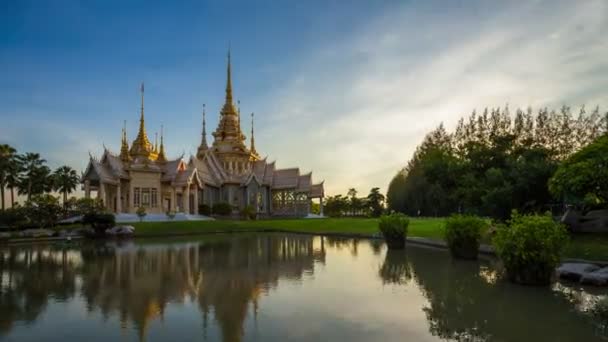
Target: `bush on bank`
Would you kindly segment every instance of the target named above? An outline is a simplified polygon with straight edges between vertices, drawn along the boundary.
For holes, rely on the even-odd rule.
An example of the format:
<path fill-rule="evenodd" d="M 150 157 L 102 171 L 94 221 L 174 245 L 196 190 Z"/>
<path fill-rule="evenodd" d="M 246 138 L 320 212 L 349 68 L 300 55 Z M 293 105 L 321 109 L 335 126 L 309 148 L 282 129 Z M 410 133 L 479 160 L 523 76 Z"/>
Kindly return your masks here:
<path fill-rule="evenodd" d="M 409 223 L 408 217 L 400 213 L 391 213 L 390 215 L 381 215 L 379 222 L 379 229 L 385 240 L 389 249 L 401 249 L 405 247 L 405 241 L 407 234 Z"/>
<path fill-rule="evenodd" d="M 493 241 L 497 254 L 503 262 L 508 278 L 513 282 L 530 285 L 546 285 L 550 283 L 555 267 L 559 264 L 562 253 L 568 241 L 568 237 L 566 229 L 563 225 L 555 222 L 550 215 L 521 215 L 514 213 L 507 227 L 503 227 L 497 231 Z"/>
<path fill-rule="evenodd" d="M 446 220 L 445 227 L 445 238 L 451 253 L 455 258 L 472 259 L 477 259 L 481 239 L 483 231 L 487 228 L 488 222 L 482 218 L 470 215 L 453 215 Z"/>

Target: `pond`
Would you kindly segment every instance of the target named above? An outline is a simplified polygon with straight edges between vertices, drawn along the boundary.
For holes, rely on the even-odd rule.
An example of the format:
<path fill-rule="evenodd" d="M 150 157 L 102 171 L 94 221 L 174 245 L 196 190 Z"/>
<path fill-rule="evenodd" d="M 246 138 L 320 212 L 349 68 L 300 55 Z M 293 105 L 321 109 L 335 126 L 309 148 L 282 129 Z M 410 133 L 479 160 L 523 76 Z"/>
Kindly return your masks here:
<path fill-rule="evenodd" d="M 405 251 L 389 252 L 380 241 L 277 234 L 231 234 L 211 236 L 194 240 L 172 239 L 96 243 L 81 243 L 0 247 L 0 341 L 108 341 L 112 340 L 181 341 L 429 341 L 448 340 L 471 341 L 583 341 L 606 340 L 608 333 L 606 323 L 586 313 L 606 297 L 602 290 L 558 283 L 548 289 L 510 285 L 498 277 L 496 261 L 490 259 L 477 262 L 455 261 L 444 251 L 409 245 Z"/>

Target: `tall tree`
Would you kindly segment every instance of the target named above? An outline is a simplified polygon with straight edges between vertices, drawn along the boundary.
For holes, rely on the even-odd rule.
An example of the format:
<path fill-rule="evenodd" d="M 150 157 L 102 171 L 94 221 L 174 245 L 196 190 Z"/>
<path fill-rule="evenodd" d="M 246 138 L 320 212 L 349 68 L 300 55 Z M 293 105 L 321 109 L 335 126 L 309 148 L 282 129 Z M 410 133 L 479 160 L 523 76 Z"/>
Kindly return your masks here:
<path fill-rule="evenodd" d="M 7 176 L 9 172 L 10 165 L 12 160 L 16 154 L 16 150 L 8 144 L 2 144 L 0 147 L 0 186 L 1 208 L 3 210 L 5 210 L 5 190 L 7 186 Z"/>
<path fill-rule="evenodd" d="M 8 167 L 5 180 L 7 188 L 10 190 L 11 207 L 15 207 L 15 190 L 19 185 L 20 176 L 23 170 L 21 159 L 18 154 L 14 154 L 9 160 Z"/>
<path fill-rule="evenodd" d="M 382 213 L 384 206 L 383 206 L 385 198 L 385 196 L 384 195 L 380 193 L 379 187 L 375 187 L 370 190 L 370 192 L 367 197 L 368 202 L 371 209 L 371 213 L 373 217 L 379 217 Z"/>
<path fill-rule="evenodd" d="M 63 197 L 63 203 L 65 208 L 68 199 L 68 195 L 76 189 L 80 181 L 80 178 L 75 170 L 68 166 L 60 166 L 53 174 L 53 180 L 54 190 L 62 193 Z"/>
<path fill-rule="evenodd" d="M 52 185 L 49 181 L 50 169 L 45 165 L 46 160 L 41 158 L 38 153 L 32 153 L 28 152 L 20 158 L 23 166 L 23 171 L 24 171 L 20 180 L 19 189 L 19 193 L 27 195 L 27 201 L 31 200 L 31 195 L 41 193 L 50 188 L 52 189 Z"/>

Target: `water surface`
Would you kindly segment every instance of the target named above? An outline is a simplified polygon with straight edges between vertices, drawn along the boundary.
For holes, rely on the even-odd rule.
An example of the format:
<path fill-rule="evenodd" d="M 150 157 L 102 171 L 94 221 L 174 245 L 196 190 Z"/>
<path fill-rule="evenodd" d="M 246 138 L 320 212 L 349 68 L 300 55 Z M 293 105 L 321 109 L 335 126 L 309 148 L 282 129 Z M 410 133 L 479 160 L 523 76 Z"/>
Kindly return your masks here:
<path fill-rule="evenodd" d="M 171 239 L 124 242 L 14 246 L 0 248 L 0 341 L 107 341 L 111 340 L 182 341 L 430 341 L 449 340 L 472 341 L 584 341 L 607 340 L 606 324 L 587 314 L 597 301 L 606 297 L 603 291 L 558 283 L 550 288 L 536 288 L 511 285 L 499 279 L 494 260 L 484 260 L 477 262 L 453 261 L 445 251 L 409 246 L 402 252 L 388 252 L 382 242 L 375 241 L 274 234 L 235 234 L 212 236 L 194 241 Z"/>

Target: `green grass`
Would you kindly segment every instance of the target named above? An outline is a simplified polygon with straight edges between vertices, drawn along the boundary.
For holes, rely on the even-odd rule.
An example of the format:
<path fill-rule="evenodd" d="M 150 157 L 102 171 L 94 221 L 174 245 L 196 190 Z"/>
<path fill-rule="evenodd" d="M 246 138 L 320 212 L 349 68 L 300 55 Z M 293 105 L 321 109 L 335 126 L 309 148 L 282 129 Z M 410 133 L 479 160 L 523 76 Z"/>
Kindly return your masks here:
<path fill-rule="evenodd" d="M 201 233 L 222 231 L 241 232 L 264 230 L 275 230 L 314 233 L 350 233 L 370 235 L 378 232 L 378 220 L 361 218 L 330 218 L 328 219 L 286 219 L 247 221 L 219 220 L 211 221 L 146 222 L 133 224 L 136 228 L 136 236 L 152 236 Z M 576 258 L 592 260 L 603 260 L 608 261 L 608 234 L 590 234 L 573 236 L 571 243 L 566 247 L 564 256 L 570 258 Z M 411 218 L 409 227 L 408 236 L 413 237 L 420 237 L 443 240 L 443 218 Z M 488 238 L 484 238 L 484 243 L 490 242 Z"/>
<path fill-rule="evenodd" d="M 320 233 L 340 233 L 373 234 L 378 232 L 378 219 L 348 218 L 334 219 L 329 219 L 292 219 L 245 221 L 220 220 L 212 221 L 186 221 L 164 222 L 150 222 L 134 223 L 137 236 L 172 234 L 200 233 L 218 231 L 278 230 L 299 232 Z M 442 227 L 443 219 L 411 219 L 409 230 L 409 235 L 414 236 L 441 239 L 443 235 Z"/>

